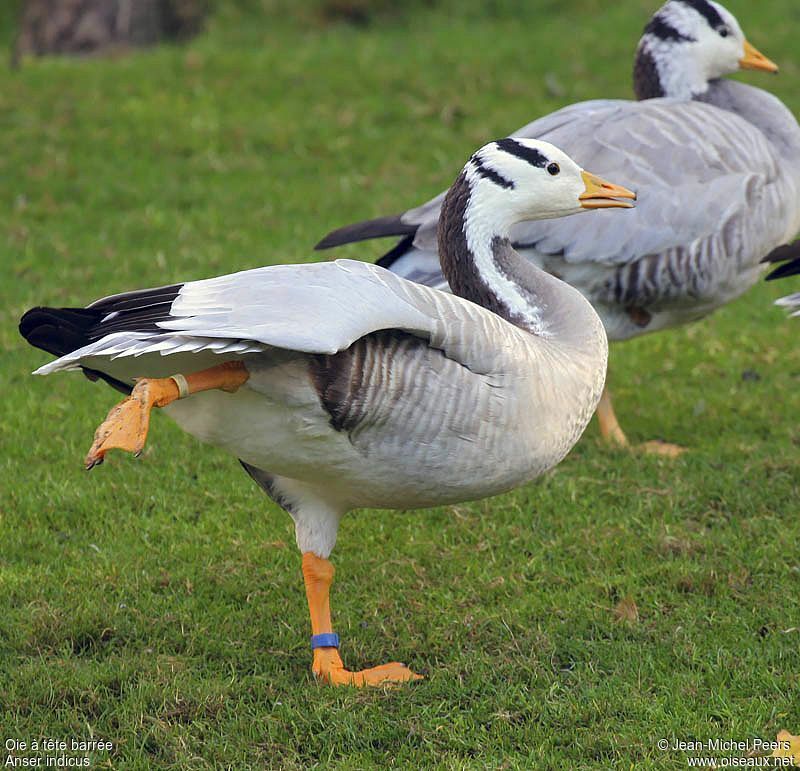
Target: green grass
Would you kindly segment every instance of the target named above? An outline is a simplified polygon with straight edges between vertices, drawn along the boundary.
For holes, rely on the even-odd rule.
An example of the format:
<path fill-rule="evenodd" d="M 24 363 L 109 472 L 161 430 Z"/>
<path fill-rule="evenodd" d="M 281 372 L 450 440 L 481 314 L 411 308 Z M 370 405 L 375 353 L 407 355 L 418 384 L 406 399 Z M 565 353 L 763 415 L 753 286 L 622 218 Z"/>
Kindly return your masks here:
<path fill-rule="evenodd" d="M 354 512 L 341 525 L 333 608 L 346 662 L 355 667 L 401 659 L 428 677 L 415 687 L 364 692 L 318 688 L 310 678 L 307 612 L 290 519 L 259 492 L 230 457 L 194 442 L 164 418 L 155 420 L 147 452 L 139 462 L 120 455 L 89 475 L 80 466 L 94 429 L 117 395 L 76 375 L 33 380 L 28 373 L 47 358 L 17 337 L 16 320 L 32 304 L 80 304 L 113 291 L 190 279 L 264 264 L 316 259 L 310 248 L 327 229 L 360 218 L 401 210 L 443 189 L 475 147 L 565 103 L 600 96 L 628 96 L 631 49 L 654 3 L 560 2 L 453 6 L 392 17 L 364 28 L 323 24 L 294 11 L 267 17 L 228 7 L 192 45 L 151 50 L 128 58 L 28 62 L 19 73 L 0 69 L 0 248 L 2 255 L 0 347 L 0 738 L 95 738 L 114 741 L 114 752 L 92 754 L 93 768 L 421 768 L 685 769 L 685 754 L 658 751 L 657 739 L 773 737 L 782 728 L 800 732 L 800 599 L 798 425 L 800 370 L 796 325 L 770 303 L 793 286 L 760 285 L 745 298 L 699 324 L 613 348 L 610 378 L 620 419 L 636 441 L 662 435 L 693 450 L 672 463 L 602 448 L 593 425 L 566 462 L 537 483 L 489 501 L 424 512 Z M 798 111 L 797 0 L 730 1 L 753 43 L 784 66 L 780 79 L 750 76 Z M 639 622 L 619 623 L 612 609 L 628 595 L 639 605 Z M 372 243 L 339 254 L 374 259 L 380 247 Z"/>

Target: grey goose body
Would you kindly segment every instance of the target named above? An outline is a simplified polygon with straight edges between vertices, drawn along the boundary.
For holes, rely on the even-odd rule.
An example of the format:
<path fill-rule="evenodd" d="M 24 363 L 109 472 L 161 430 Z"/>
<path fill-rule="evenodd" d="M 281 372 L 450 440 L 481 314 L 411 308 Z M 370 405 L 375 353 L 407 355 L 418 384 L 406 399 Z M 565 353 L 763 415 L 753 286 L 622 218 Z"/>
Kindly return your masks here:
<path fill-rule="evenodd" d="M 669 97 L 639 103 L 615 100 L 580 103 L 535 122 L 512 136 L 535 137 L 566 148 L 579 163 L 598 168 L 602 175 L 621 180 L 640 191 L 637 207 L 620 217 L 600 210 L 575 221 L 523 222 L 512 230 L 513 246 L 522 256 L 580 290 L 594 306 L 604 322 L 610 340 L 622 340 L 699 319 L 741 295 L 761 277 L 763 257 L 795 236 L 800 228 L 800 128 L 783 103 L 762 90 L 730 81 L 714 82 L 706 98 L 745 108 L 755 117 L 768 117 L 774 125 L 762 128 L 738 114 L 702 101 L 683 102 Z M 403 215 L 403 221 L 417 226 L 410 249 L 383 265 L 394 272 L 420 283 L 447 289 L 435 249 L 440 197 Z"/>
<path fill-rule="evenodd" d="M 515 249 L 526 259 L 577 288 L 596 307 L 611 341 L 619 341 L 700 319 L 744 293 L 762 275 L 761 259 L 800 230 L 800 126 L 780 100 L 762 90 L 721 78 L 742 66 L 774 71 L 775 67 L 747 43 L 736 19 L 719 4 L 703 0 L 669 0 L 649 22 L 638 48 L 633 78 L 639 101 L 599 100 L 574 104 L 528 124 L 511 136 L 546 140 L 564 148 L 579 162 L 640 191 L 638 207 L 618 217 L 603 211 L 585 214 L 579 220 L 526 222 L 516 225 L 510 236 Z M 402 238 L 378 263 L 413 281 L 446 290 L 448 285 L 438 265 L 436 234 L 442 195 L 398 216 L 347 226 L 325 236 L 318 249 L 370 238 L 396 235 Z M 601 406 L 601 431 L 610 439 L 627 443 L 607 400 Z"/>
<path fill-rule="evenodd" d="M 512 232 L 512 243 L 521 255 L 579 289 L 593 303 L 605 324 L 610 340 L 622 340 L 700 318 L 740 295 L 759 279 L 761 259 L 800 231 L 800 126 L 787 108 L 769 92 L 720 78 L 748 59 L 758 68 L 762 59 L 746 42 L 736 19 L 719 4 L 705 0 L 671 0 L 650 20 L 638 47 L 633 79 L 639 101 L 595 100 L 569 106 L 524 126 L 510 136 L 543 140 L 563 148 L 579 162 L 640 191 L 638 206 L 620 218 L 602 210 L 575 220 L 519 223 Z M 378 263 L 402 276 L 441 289 L 447 288 L 436 253 L 436 232 L 443 194 L 401 215 L 346 227 L 323 238 L 320 248 L 382 235 L 402 235 L 403 241 Z"/>

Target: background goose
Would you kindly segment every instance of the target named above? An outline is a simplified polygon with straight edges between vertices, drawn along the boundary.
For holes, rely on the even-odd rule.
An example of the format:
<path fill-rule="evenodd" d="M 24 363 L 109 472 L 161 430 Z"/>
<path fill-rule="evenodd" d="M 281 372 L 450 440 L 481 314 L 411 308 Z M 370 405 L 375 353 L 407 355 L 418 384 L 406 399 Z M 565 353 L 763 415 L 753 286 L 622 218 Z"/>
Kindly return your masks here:
<path fill-rule="evenodd" d="M 800 292 L 784 297 L 775 302 L 777 304 L 787 308 L 791 311 L 791 316 L 800 316 Z"/>
<path fill-rule="evenodd" d="M 767 276 L 767 281 L 772 281 L 784 278 L 800 275 L 800 240 L 792 244 L 783 246 L 777 249 L 764 260 L 769 263 L 782 263 Z M 787 308 L 792 311 L 791 316 L 800 316 L 800 292 L 778 299 L 776 304 Z"/>
<path fill-rule="evenodd" d="M 522 256 L 581 290 L 601 316 L 611 341 L 623 340 L 699 319 L 740 295 L 759 279 L 761 258 L 800 229 L 800 127 L 780 100 L 758 88 L 718 79 L 742 67 L 777 72 L 777 67 L 747 43 L 736 18 L 719 4 L 708 0 L 670 0 L 650 20 L 637 49 L 633 82 L 639 101 L 603 100 L 574 104 L 525 126 L 512 136 L 542 138 L 566 149 L 576 160 L 642 191 L 639 206 L 624 217 L 609 217 L 602 212 L 570 222 L 526 222 L 513 229 L 512 241 Z M 432 286 L 447 288 L 436 258 L 436 227 L 443 195 L 402 214 L 347 226 L 328 235 L 317 245 L 319 249 L 382 236 L 402 236 L 401 241 L 378 262 L 401 276 Z M 606 392 L 598 410 L 601 432 L 608 441 L 627 444 Z M 651 441 L 644 449 L 675 455 L 681 448 Z"/>
<path fill-rule="evenodd" d="M 568 156 L 545 142 L 504 140 L 485 146 L 470 159 L 442 205 L 439 254 L 455 296 L 410 282 L 376 266 L 353 261 L 263 268 L 212 279 L 112 296 L 82 309 L 32 309 L 21 320 L 20 331 L 30 343 L 61 357 L 37 370 L 41 374 L 78 368 L 127 392 L 140 375 L 130 397 L 114 408 L 97 432 L 86 466 L 98 465 L 111 447 L 139 452 L 145 443 L 151 407 L 162 407 L 188 432 L 239 457 L 247 471 L 295 521 L 312 624 L 313 671 L 326 682 L 362 685 L 418 677 L 398 662 L 359 672 L 345 671 L 330 621 L 329 592 L 334 569 L 327 559 L 334 545 L 340 517 L 354 507 L 411 508 L 462 501 L 499 493 L 535 477 L 561 460 L 580 436 L 599 401 L 605 377 L 607 342 L 602 323 L 589 303 L 575 290 L 517 256 L 507 239 L 512 224 L 526 219 L 565 216 L 585 208 L 626 207 L 633 194 L 583 172 Z"/>

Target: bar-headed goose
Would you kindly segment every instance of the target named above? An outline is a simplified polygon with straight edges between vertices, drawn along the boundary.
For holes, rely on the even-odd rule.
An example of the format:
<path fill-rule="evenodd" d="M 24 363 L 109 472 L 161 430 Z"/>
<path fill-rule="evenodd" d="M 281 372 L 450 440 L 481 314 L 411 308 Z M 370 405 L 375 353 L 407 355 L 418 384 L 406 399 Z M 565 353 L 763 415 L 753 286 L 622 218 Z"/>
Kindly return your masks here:
<path fill-rule="evenodd" d="M 340 516 L 356 507 L 409 509 L 475 499 L 509 490 L 557 464 L 580 437 L 600 398 L 606 371 L 607 340 L 600 318 L 580 293 L 519 257 L 507 238 L 516 221 L 575 214 L 584 208 L 629 207 L 634 194 L 583 172 L 567 155 L 546 142 L 504 139 L 481 148 L 468 162 L 442 205 L 439 254 L 455 296 L 413 283 L 377 266 L 352 261 L 262 268 L 216 278 L 112 296 L 80 309 L 35 308 L 24 315 L 19 329 L 30 343 L 61 357 L 38 369 L 38 374 L 77 369 L 132 393 L 100 425 L 86 467 L 98 465 L 110 448 L 142 451 L 152 406 L 163 407 L 187 433 L 236 455 L 253 478 L 295 521 L 312 624 L 313 672 L 327 682 L 361 685 L 418 677 L 398 662 L 354 673 L 344 669 L 330 620 L 329 593 L 334 568 L 327 559 L 335 543 Z"/>
<path fill-rule="evenodd" d="M 630 216 L 615 219 L 602 212 L 571 222 L 526 222 L 515 228 L 511 239 L 522 256 L 581 290 L 602 317 L 610 340 L 618 341 L 699 319 L 742 294 L 758 279 L 760 258 L 795 234 L 800 226 L 800 127 L 785 106 L 768 92 L 719 78 L 742 67 L 776 72 L 777 67 L 748 44 L 735 17 L 719 4 L 708 0 L 671 0 L 656 13 L 645 29 L 637 51 L 633 80 L 639 101 L 607 100 L 578 103 L 531 123 L 512 136 L 541 138 L 566 149 L 576 160 L 642 191 L 641 202 Z M 400 242 L 378 263 L 402 276 L 437 288 L 447 288 L 436 258 L 436 227 L 443 195 L 401 215 L 347 226 L 326 236 L 317 249 L 381 236 L 401 236 Z M 602 435 L 610 442 L 628 444 L 605 392 L 598 413 Z M 649 441 L 644 450 L 677 455 L 680 447 Z"/>

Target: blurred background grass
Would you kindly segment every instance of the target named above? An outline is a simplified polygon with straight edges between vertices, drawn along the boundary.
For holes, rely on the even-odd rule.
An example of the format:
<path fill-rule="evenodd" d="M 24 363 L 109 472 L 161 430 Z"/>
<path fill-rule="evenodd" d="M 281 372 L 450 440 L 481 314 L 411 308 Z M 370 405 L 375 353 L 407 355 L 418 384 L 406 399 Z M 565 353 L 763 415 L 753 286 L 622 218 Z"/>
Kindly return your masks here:
<path fill-rule="evenodd" d="M 0 259 L 0 446 L 0 724 L 10 736 L 99 737 L 115 742 L 114 753 L 93 760 L 113 768 L 561 768 L 684 768 L 685 757 L 657 751 L 657 738 L 774 736 L 780 728 L 798 729 L 797 619 L 799 607 L 797 421 L 800 372 L 796 327 L 770 301 L 793 288 L 763 285 L 703 323 L 615 347 L 610 375 L 620 417 L 634 440 L 662 436 L 693 448 L 675 464 L 609 451 L 598 445 L 594 426 L 563 465 L 538 483 L 490 501 L 425 512 L 356 512 L 342 523 L 332 607 L 348 664 L 361 667 L 398 657 L 429 676 L 420 686 L 385 693 L 330 692 L 310 682 L 305 603 L 290 521 L 246 479 L 233 459 L 199 445 L 164 420 L 155 420 L 148 451 L 139 462 L 119 456 L 88 476 L 79 462 L 115 394 L 76 375 L 37 380 L 27 374 L 46 358 L 19 339 L 15 323 L 34 304 L 79 305 L 111 292 L 184 280 L 265 264 L 320 259 L 310 248 L 332 226 L 407 208 L 442 190 L 476 147 L 566 103 L 604 96 L 630 97 L 631 54 L 654 5 L 648 2 L 432 2 L 243 2 L 214 4 L 205 33 L 184 46 L 166 45 L 122 56 L 25 60 L 18 72 L 0 68 Z M 746 81 L 774 91 L 798 113 L 797 1 L 729 2 L 752 42 L 783 66 L 780 78 L 748 75 Z M 0 53 L 10 54 L 14 7 L 0 4 Z M 627 596 L 638 604 L 639 620 L 620 623 L 613 610 Z M 336 254 L 374 260 L 381 246 L 369 243 Z"/>

